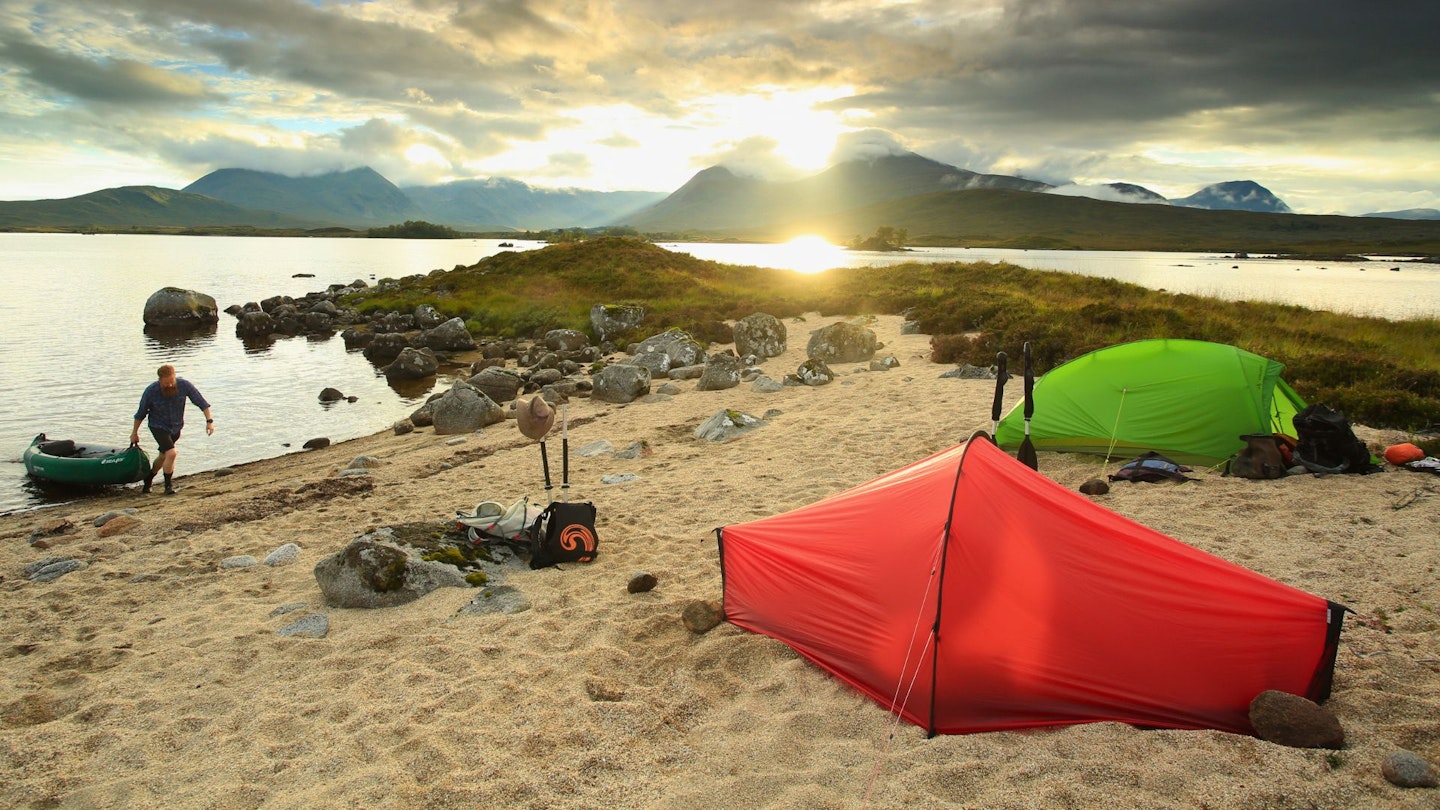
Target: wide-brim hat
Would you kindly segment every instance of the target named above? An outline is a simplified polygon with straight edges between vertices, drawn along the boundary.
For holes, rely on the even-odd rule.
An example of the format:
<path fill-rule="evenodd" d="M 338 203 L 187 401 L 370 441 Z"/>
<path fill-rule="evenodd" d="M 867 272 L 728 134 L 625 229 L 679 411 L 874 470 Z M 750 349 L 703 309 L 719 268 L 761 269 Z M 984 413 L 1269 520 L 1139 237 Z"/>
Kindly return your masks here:
<path fill-rule="evenodd" d="M 553 426 L 555 419 L 555 411 L 541 394 L 537 394 L 529 400 L 517 403 L 516 414 L 519 431 L 527 437 L 537 441 L 542 441 Z"/>

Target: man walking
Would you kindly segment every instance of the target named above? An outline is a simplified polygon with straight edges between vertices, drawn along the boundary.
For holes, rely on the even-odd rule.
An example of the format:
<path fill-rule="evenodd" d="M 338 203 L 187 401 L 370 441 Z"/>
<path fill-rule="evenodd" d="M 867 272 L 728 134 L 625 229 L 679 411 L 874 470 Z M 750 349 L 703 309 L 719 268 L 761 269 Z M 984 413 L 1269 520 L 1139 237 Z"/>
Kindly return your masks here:
<path fill-rule="evenodd" d="M 163 469 L 165 495 L 176 494 L 172 482 L 177 452 L 175 445 L 180 437 L 184 422 L 185 403 L 187 399 L 202 411 L 205 417 L 207 436 L 214 433 L 214 424 L 209 404 L 192 383 L 177 376 L 173 366 L 167 364 L 159 367 L 156 381 L 146 387 L 141 397 L 130 439 L 132 444 L 139 444 L 139 426 L 148 418 L 149 428 L 158 445 L 158 454 L 144 480 L 142 493 L 150 493 L 155 473 Z"/>

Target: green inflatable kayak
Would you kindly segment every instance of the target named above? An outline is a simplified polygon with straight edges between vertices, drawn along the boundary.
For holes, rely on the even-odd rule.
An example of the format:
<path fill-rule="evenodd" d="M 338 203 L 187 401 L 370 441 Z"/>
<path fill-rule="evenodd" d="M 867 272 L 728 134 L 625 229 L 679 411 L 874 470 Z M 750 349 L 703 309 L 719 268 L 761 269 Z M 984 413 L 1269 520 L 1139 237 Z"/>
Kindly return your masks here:
<path fill-rule="evenodd" d="M 124 484 L 142 480 L 150 467 L 150 459 L 147 453 L 137 445 L 124 448 L 79 443 L 70 439 L 50 440 L 42 432 L 23 453 L 23 460 L 28 474 L 35 478 L 58 483 L 89 486 Z"/>

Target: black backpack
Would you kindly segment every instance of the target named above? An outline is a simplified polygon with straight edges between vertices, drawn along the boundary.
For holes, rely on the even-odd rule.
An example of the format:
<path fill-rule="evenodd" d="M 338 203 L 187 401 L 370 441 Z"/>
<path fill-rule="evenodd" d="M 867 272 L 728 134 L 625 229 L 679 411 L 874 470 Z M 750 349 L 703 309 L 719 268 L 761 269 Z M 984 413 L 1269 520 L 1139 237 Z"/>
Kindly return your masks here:
<path fill-rule="evenodd" d="M 1312 473 L 1351 473 L 1364 474 L 1377 469 L 1365 444 L 1356 437 L 1348 421 L 1343 414 L 1323 404 L 1315 404 L 1307 407 L 1293 417 L 1298 443 L 1294 459 Z"/>
<path fill-rule="evenodd" d="M 596 508 L 591 502 L 552 502 L 529 528 L 530 568 L 537 569 L 552 566 L 561 562 L 591 562 L 597 554 L 598 540 L 595 528 Z"/>

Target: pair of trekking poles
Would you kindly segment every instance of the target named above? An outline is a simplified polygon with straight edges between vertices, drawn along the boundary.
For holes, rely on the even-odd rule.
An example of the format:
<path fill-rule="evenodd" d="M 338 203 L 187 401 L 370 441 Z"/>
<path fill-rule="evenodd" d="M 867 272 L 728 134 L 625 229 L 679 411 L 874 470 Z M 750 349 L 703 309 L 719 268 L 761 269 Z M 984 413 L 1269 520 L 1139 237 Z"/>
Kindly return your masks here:
<path fill-rule="evenodd" d="M 1031 349 L 1031 343 L 1027 340 L 1023 345 L 1023 358 L 1024 402 L 1023 406 L 1024 428 L 1024 439 L 1017 452 L 1016 458 L 1033 470 L 1038 470 L 1038 456 L 1031 440 L 1030 433 L 1031 421 L 1034 411 L 1033 392 L 1034 380 Z M 997 364 L 996 385 L 992 409 L 992 440 L 998 431 L 1003 401 L 1003 389 L 1009 377 L 1007 370 L 1008 356 L 1002 351 L 996 355 Z"/>

